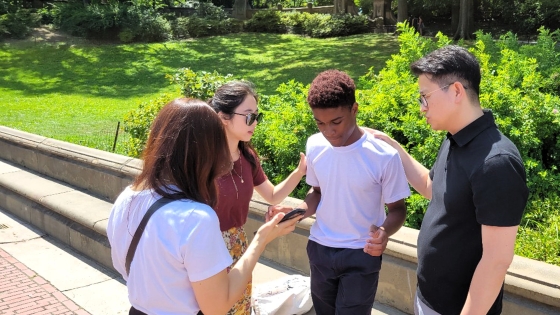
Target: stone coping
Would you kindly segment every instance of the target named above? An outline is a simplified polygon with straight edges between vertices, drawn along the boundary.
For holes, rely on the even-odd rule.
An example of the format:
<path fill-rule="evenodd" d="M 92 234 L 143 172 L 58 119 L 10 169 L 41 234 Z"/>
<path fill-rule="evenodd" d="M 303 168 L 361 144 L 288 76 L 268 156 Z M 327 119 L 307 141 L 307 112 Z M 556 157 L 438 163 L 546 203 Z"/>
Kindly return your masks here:
<path fill-rule="evenodd" d="M 0 195 L 12 193 L 29 199 L 83 227 L 106 237 L 106 221 L 109 214 L 111 202 L 107 201 L 107 196 L 100 196 L 96 193 L 91 194 L 86 187 L 69 185 L 64 176 L 72 175 L 59 170 L 71 162 L 80 167 L 92 172 L 109 173 L 109 177 L 100 177 L 103 181 L 89 184 L 112 186 L 106 181 L 118 179 L 124 180 L 116 186 L 122 187 L 114 193 L 113 200 L 138 172 L 142 164 L 140 160 L 47 138 L 0 126 L 0 158 L 8 163 L 0 163 Z M 506 276 L 505 291 L 554 308 L 560 308 L 560 267 L 521 257 L 515 256 Z M 414 264 L 417 264 L 416 248 L 417 230 L 404 227 L 391 237 L 384 256 Z M 268 204 L 255 192 L 250 208 L 250 217 L 262 222 Z M 307 218 L 298 224 L 296 233 L 307 236 L 315 218 Z M 288 197 L 283 203 L 294 206 L 300 204 L 300 200 Z M 37 158 L 41 154 L 51 159 Z"/>

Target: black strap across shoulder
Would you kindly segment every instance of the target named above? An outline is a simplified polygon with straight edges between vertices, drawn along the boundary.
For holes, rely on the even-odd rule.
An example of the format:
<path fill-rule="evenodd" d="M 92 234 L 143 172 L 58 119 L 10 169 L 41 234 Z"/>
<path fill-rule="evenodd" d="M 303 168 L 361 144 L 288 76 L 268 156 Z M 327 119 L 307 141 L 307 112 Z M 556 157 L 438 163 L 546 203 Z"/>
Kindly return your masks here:
<path fill-rule="evenodd" d="M 125 264 L 126 271 L 128 276 L 130 270 L 130 266 L 136 251 L 139 241 L 148 222 L 150 218 L 158 209 L 175 200 L 166 198 L 159 198 L 155 203 L 151 205 L 141 221 L 134 235 L 127 253 Z M 133 307 L 130 308 L 129 315 L 140 315 L 146 313 L 139 311 Z M 196 315 L 204 315 L 200 310 Z"/>
<path fill-rule="evenodd" d="M 125 265 L 127 276 L 130 272 L 130 266 L 136 251 L 139 241 L 150 218 L 158 209 L 167 204 L 175 200 L 166 198 L 165 198 L 159 198 L 155 203 L 151 205 L 141 221 L 134 235 L 127 253 L 125 263 Z"/>

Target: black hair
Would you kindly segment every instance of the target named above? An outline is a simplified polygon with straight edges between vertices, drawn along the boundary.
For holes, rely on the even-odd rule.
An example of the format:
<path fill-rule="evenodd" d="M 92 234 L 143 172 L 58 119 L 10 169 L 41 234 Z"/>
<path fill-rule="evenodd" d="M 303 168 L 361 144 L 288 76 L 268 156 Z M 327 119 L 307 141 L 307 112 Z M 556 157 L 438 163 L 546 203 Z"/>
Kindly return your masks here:
<path fill-rule="evenodd" d="M 477 101 L 480 91 L 480 87 L 481 75 L 480 66 L 475 56 L 466 49 L 462 47 L 454 45 L 448 45 L 432 52 L 411 64 L 410 67 L 411 71 L 417 76 L 424 74 L 429 75 L 429 79 L 435 82 L 442 87 L 455 81 L 459 81 L 471 95 L 475 96 Z"/>
<path fill-rule="evenodd" d="M 352 108 L 352 107 L 356 101 L 355 94 L 356 87 L 353 80 L 344 72 L 337 70 L 326 70 L 317 75 L 317 77 L 312 82 L 308 94 L 307 101 L 311 108 L 328 108 L 345 107 Z"/>

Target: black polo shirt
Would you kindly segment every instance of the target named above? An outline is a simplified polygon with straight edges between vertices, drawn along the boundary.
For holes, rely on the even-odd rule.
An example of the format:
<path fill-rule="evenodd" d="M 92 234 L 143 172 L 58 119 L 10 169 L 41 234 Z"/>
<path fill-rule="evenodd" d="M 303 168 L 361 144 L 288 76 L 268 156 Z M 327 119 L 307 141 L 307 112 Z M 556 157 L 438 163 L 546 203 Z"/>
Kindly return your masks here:
<path fill-rule="evenodd" d="M 491 112 L 485 110 L 483 115 L 454 135 L 448 134 L 441 147 L 434 165 L 430 172 L 432 183 L 432 197 L 422 223 L 418 239 L 418 290 L 419 298 L 432 309 L 443 315 L 459 314 L 466 300 L 471 280 L 482 255 L 481 225 L 496 226 L 519 226 L 528 196 L 528 190 L 523 162 L 515 145 L 498 130 Z M 503 287 L 488 314 L 501 314 Z"/>

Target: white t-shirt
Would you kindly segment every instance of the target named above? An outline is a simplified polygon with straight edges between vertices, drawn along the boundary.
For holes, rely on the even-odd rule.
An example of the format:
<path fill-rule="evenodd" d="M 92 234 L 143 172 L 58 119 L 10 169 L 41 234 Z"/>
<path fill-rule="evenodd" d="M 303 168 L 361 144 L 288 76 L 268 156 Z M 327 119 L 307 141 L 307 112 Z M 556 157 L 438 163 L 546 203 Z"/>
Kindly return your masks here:
<path fill-rule="evenodd" d="M 306 181 L 310 186 L 321 187 L 321 199 L 316 212 L 316 221 L 310 229 L 310 239 L 324 246 L 339 248 L 348 248 L 357 249 L 365 246 L 371 224 L 379 226 L 383 224 L 386 218 L 385 204 L 395 202 L 410 195 L 410 190 L 398 152 L 384 141 L 375 138 L 366 131 L 361 138 L 351 145 L 342 147 L 333 147 L 321 133 L 314 134 L 307 140 L 307 168 Z"/>
<path fill-rule="evenodd" d="M 200 281 L 215 275 L 229 266 L 232 260 L 221 235 L 218 218 L 213 209 L 207 205 L 189 200 L 178 200 L 165 205 L 155 212 L 148 222 L 137 248 L 128 277 L 125 270 L 125 259 L 133 236 L 140 222 L 150 206 L 161 197 L 150 190 L 134 191 L 128 186 L 117 199 L 112 209 L 108 222 L 107 232 L 110 244 L 113 264 L 127 282 L 129 300 L 132 306 L 144 313 L 162 315 L 195 314 L 200 310 L 190 282 Z"/>

